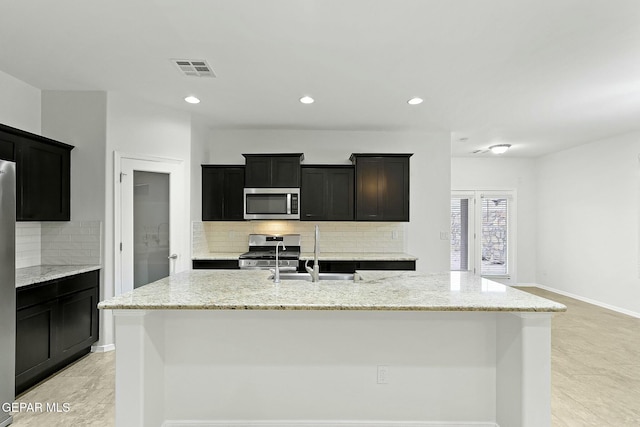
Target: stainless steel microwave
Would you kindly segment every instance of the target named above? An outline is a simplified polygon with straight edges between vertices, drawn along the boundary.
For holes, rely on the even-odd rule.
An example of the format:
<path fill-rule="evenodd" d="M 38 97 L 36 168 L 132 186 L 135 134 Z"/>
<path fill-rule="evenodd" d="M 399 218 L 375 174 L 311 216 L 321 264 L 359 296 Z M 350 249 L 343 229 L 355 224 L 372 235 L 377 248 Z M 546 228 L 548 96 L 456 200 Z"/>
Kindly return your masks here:
<path fill-rule="evenodd" d="M 244 188 L 244 219 L 253 220 L 266 220 L 270 219 L 289 220 L 293 220 L 300 219 L 300 188 Z"/>

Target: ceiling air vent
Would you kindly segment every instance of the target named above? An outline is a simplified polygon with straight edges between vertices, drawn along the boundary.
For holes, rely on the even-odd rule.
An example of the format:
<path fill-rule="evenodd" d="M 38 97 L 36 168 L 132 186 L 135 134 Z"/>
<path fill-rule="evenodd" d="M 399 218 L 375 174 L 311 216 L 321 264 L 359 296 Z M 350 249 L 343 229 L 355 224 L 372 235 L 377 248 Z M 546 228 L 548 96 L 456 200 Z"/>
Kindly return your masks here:
<path fill-rule="evenodd" d="M 194 77 L 217 77 L 209 65 L 205 60 L 203 60 L 171 59 L 172 61 L 184 75 Z"/>

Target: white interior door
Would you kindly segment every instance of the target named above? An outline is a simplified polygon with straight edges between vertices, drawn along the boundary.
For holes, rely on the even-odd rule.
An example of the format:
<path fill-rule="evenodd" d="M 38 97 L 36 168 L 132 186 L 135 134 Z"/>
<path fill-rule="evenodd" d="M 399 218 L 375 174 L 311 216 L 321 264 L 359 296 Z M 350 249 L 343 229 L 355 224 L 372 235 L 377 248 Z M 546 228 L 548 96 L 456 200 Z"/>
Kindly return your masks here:
<path fill-rule="evenodd" d="M 182 162 L 168 159 L 146 158 L 135 157 L 116 153 L 116 199 L 119 209 L 116 226 L 116 278 L 116 294 L 123 293 L 186 269 L 185 262 L 188 257 L 188 242 L 181 230 L 187 222 L 187 215 L 184 184 L 184 168 Z"/>

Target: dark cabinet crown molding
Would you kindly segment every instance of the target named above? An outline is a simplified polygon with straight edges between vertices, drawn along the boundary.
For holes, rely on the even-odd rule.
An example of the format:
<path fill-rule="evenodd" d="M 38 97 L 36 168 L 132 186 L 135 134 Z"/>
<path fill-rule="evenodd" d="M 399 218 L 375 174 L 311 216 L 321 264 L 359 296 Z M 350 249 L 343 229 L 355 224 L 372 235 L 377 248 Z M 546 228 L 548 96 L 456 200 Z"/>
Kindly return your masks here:
<path fill-rule="evenodd" d="M 64 148 L 71 150 L 76 147 L 44 136 L 39 135 L 26 131 L 6 125 L 0 123 L 0 131 L 5 133 L 14 135 L 49 144 Z"/>

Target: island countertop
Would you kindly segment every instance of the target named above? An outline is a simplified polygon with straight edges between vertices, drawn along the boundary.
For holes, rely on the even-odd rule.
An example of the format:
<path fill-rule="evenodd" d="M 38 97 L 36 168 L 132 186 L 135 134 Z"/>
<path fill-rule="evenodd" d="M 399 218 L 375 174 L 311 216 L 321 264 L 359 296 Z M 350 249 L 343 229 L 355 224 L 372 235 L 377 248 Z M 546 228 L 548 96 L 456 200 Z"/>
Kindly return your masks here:
<path fill-rule="evenodd" d="M 99 303 L 98 309 L 113 309 L 172 310 L 176 309 L 199 310 L 375 310 L 398 311 L 474 311 L 559 312 L 567 310 L 564 305 L 470 274 L 457 272 L 423 273 L 412 271 L 362 271 L 357 273 L 361 279 L 357 281 L 323 281 L 316 283 L 300 280 L 284 280 L 277 284 L 268 279 L 271 273 L 263 270 L 192 270 L 176 274 Z"/>

